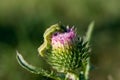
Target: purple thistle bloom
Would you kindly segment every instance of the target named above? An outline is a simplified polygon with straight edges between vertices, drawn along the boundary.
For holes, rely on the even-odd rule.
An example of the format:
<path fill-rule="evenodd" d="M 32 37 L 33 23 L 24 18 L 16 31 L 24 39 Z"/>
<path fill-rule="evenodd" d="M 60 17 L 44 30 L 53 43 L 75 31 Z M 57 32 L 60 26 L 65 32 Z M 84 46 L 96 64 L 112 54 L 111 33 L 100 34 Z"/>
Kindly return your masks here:
<path fill-rule="evenodd" d="M 72 47 L 72 45 L 76 38 L 76 35 L 74 27 L 71 28 L 67 27 L 66 30 L 67 31 L 62 33 L 58 32 L 52 35 L 51 44 L 53 49 L 58 49 L 69 48 L 71 45 Z"/>

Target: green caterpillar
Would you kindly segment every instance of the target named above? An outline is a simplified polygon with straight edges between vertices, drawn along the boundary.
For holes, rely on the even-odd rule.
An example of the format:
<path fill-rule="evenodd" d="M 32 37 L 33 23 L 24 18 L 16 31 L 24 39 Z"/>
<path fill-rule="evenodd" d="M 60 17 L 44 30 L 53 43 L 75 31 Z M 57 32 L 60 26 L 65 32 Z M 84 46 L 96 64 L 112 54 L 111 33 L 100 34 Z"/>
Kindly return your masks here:
<path fill-rule="evenodd" d="M 51 40 L 52 34 L 56 32 L 57 31 L 62 31 L 62 26 L 60 24 L 57 24 L 50 26 L 50 28 L 48 28 L 45 32 L 43 36 L 44 37 L 44 41 L 42 45 L 38 48 L 38 51 L 41 56 L 44 56 L 44 53 L 46 53 L 46 50 L 49 49 L 49 48 L 51 44 Z"/>

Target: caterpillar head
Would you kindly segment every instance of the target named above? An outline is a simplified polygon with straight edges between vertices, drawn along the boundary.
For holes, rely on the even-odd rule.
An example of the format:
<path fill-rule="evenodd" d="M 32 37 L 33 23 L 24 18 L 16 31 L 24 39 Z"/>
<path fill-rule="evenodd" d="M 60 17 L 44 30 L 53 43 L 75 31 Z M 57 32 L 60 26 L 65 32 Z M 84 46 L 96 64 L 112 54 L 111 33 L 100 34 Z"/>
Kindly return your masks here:
<path fill-rule="evenodd" d="M 46 30 L 44 34 L 44 38 L 52 36 L 53 33 L 54 35 L 54 33 L 59 31 L 60 32 L 65 31 L 65 30 L 64 26 L 59 23 L 51 26 L 47 29 Z"/>

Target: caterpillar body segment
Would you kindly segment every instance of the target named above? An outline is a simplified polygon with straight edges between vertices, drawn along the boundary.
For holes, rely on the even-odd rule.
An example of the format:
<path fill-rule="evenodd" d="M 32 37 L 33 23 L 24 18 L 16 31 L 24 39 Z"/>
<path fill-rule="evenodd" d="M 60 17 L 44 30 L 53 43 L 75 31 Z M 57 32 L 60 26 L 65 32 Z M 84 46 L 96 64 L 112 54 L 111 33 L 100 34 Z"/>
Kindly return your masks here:
<path fill-rule="evenodd" d="M 56 24 L 51 26 L 47 29 L 46 30 L 43 36 L 44 38 L 44 42 L 43 43 L 38 49 L 39 54 L 43 57 L 47 50 L 50 48 L 51 44 L 51 38 L 54 33 L 57 32 L 63 31 L 62 27 L 63 28 L 64 27 L 60 24 Z"/>

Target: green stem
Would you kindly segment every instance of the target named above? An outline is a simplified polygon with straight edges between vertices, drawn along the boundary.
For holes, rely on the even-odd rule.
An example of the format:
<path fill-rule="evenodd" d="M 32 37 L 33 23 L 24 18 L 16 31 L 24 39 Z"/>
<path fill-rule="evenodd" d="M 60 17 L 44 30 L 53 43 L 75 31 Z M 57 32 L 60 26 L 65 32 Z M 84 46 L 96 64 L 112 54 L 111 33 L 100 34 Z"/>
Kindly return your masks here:
<path fill-rule="evenodd" d="M 89 74 L 90 66 L 90 58 L 88 58 L 87 63 L 87 65 L 85 67 L 85 71 L 84 76 L 85 80 L 88 80 L 89 76 L 88 78 Z"/>

